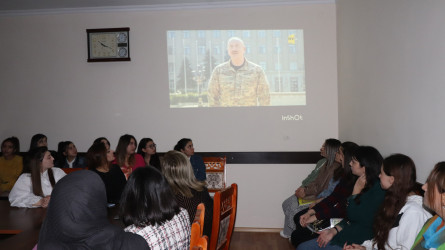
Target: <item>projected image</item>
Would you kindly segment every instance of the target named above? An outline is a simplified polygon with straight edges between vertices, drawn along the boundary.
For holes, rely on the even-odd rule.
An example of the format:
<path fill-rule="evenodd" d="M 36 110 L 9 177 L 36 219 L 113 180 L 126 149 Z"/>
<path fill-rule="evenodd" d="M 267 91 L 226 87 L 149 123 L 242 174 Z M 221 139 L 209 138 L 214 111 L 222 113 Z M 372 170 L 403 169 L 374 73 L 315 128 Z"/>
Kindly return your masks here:
<path fill-rule="evenodd" d="M 170 108 L 219 107 L 264 106 L 283 106 L 306 105 L 306 97 L 303 30 L 176 30 L 167 32 L 168 59 L 170 102 Z"/>

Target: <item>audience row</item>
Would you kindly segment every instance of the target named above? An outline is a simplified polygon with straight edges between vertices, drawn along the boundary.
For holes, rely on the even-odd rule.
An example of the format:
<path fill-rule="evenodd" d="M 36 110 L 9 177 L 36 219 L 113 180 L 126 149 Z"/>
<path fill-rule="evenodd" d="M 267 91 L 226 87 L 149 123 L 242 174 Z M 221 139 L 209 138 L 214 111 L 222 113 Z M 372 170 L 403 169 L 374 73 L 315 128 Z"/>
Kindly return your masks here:
<path fill-rule="evenodd" d="M 142 139 L 144 146 L 139 148 L 142 154 L 136 153 L 136 139 L 130 135 L 122 135 L 115 152 L 111 150 L 109 141 L 105 138 L 98 138 L 88 150 L 84 159 L 79 158 L 73 142 L 60 142 L 59 151 L 65 156 L 64 167 L 86 167 L 88 171 L 76 171 L 67 175 L 62 169 L 55 166 L 55 159 L 45 145 L 46 137 L 40 137 L 43 146 L 37 143 L 25 154 L 23 171 L 16 171 L 20 175 L 9 193 L 10 206 L 25 207 L 48 207 L 47 216 L 41 230 L 38 248 L 47 249 L 59 249 L 64 247 L 77 245 L 82 248 L 103 249 L 141 249 L 140 240 L 131 235 L 138 235 L 143 238 L 150 249 L 189 249 L 191 224 L 195 216 L 197 205 L 202 202 L 206 206 L 204 233 L 210 238 L 212 225 L 213 201 L 206 187 L 205 178 L 205 167 L 196 170 L 192 167 L 190 156 L 195 155 L 191 139 L 181 139 L 175 147 L 178 151 L 173 150 L 168 152 L 160 159 L 156 153 L 156 146 L 150 138 Z M 125 233 L 112 226 L 107 220 L 107 206 L 114 206 L 118 203 L 120 217 L 125 225 L 124 231 L 132 234 Z M 21 160 L 17 150 L 18 140 L 10 145 L 9 141 L 17 139 L 13 137 L 5 140 L 2 144 L 3 157 L 6 161 L 17 157 Z M 194 173 L 199 173 L 202 180 L 198 180 Z M 84 162 L 84 166 L 69 163 Z M 93 231 L 101 231 L 95 235 Z"/>
<path fill-rule="evenodd" d="M 289 238 L 297 250 L 310 249 L 440 249 L 445 248 L 445 228 L 444 224 L 445 208 L 445 162 L 441 162 L 436 165 L 422 188 L 426 192 L 423 199 L 421 195 L 422 191 L 416 181 L 416 167 L 411 158 L 402 154 L 393 154 L 384 159 L 376 148 L 368 146 L 359 146 L 351 142 L 341 143 L 335 139 L 327 139 L 320 150 L 323 159 L 318 162 L 315 168 L 293 195 L 284 201 L 282 205 L 285 216 L 284 227 L 280 234 L 283 238 Z"/>
<path fill-rule="evenodd" d="M 160 170 L 161 168 L 160 158 L 156 151 L 156 145 L 152 138 L 143 138 L 138 145 L 134 136 L 126 134 L 121 136 L 115 151 L 109 152 L 115 157 L 111 163 L 119 166 L 127 179 L 133 170 L 139 167 L 146 166 L 153 166 Z M 20 144 L 17 137 L 9 137 L 4 140 L 1 145 L 0 168 L 0 194 L 7 194 L 12 188 L 21 173 L 30 172 L 30 169 L 25 169 L 29 164 L 25 162 L 28 158 L 23 159 L 20 153 Z M 88 166 L 86 159 L 78 154 L 75 144 L 71 141 L 61 141 L 58 145 L 58 152 L 50 150 L 51 155 L 54 159 L 54 166 L 60 168 L 87 168 Z M 182 152 L 188 157 L 192 165 L 196 178 L 200 181 L 206 181 L 205 165 L 201 157 L 195 154 L 192 140 L 187 138 L 182 138 L 174 147 L 175 150 Z M 36 134 L 31 139 L 30 145 L 28 153 L 35 148 L 44 146 L 48 148 L 47 137 L 42 134 Z M 93 143 L 103 142 L 107 145 L 107 150 L 110 150 L 110 143 L 106 137 L 98 137 Z"/>
<path fill-rule="evenodd" d="M 156 153 L 156 146 L 150 138 L 143 138 L 138 149 L 136 139 L 130 135 L 122 135 L 114 153 L 107 138 L 98 138 L 88 150 L 85 159 L 79 159 L 74 143 L 68 141 L 59 143 L 59 154 L 55 156 L 46 148 L 46 137 L 40 134 L 33 137 L 30 149 L 24 160 L 18 155 L 18 139 L 14 137 L 8 138 L 2 142 L 2 156 L 0 160 L 2 175 L 2 191 L 12 187 L 9 197 L 11 206 L 28 207 L 48 207 L 48 214 L 42 227 L 39 242 L 43 249 L 59 249 L 65 246 L 79 245 L 85 248 L 104 249 L 149 248 L 160 249 L 187 249 L 190 243 L 190 227 L 199 203 L 204 203 L 206 208 L 204 228 L 204 235 L 211 236 L 213 203 L 205 184 L 205 167 L 200 157 L 194 154 L 193 142 L 189 139 L 181 139 L 172 151 L 167 152 L 161 159 Z M 437 163 L 423 186 L 424 198 L 416 180 L 416 167 L 411 158 L 402 154 L 394 154 L 383 159 L 378 150 L 370 146 L 359 146 L 352 142 L 341 142 L 336 139 L 327 139 L 320 148 L 322 158 L 296 191 L 282 205 L 285 217 L 283 230 L 280 235 L 291 240 L 292 244 L 299 249 L 445 249 L 445 162 Z M 111 225 L 107 220 L 107 206 L 120 204 L 120 215 L 126 227 L 122 230 Z M 81 162 L 91 171 L 79 171 L 66 175 L 64 171 L 54 165 L 55 157 L 59 157 L 59 167 L 78 167 Z M 17 182 L 12 184 L 4 176 L 19 176 Z M 84 220 L 70 220 L 68 214 L 87 218 Z M 85 232 L 101 231 L 100 235 Z"/>

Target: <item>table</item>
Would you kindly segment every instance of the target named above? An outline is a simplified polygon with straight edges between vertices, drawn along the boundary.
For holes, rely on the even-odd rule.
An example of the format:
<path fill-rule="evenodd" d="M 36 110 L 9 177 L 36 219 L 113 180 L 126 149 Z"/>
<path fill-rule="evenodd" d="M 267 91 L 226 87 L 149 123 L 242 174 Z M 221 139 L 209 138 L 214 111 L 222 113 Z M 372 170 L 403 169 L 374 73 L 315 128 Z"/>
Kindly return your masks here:
<path fill-rule="evenodd" d="M 32 229 L 40 229 L 41 226 L 46 215 L 46 208 L 23 208 L 11 207 L 9 201 L 5 200 L 0 200 L 0 234 L 18 234 L 24 231 Z"/>
<path fill-rule="evenodd" d="M 8 200 L 0 200 L 0 234 L 5 235 L 14 235 L 10 237 L 0 241 L 0 249 L 32 249 L 38 241 L 38 239 L 40 228 L 46 215 L 46 208 L 23 208 L 11 207 Z"/>

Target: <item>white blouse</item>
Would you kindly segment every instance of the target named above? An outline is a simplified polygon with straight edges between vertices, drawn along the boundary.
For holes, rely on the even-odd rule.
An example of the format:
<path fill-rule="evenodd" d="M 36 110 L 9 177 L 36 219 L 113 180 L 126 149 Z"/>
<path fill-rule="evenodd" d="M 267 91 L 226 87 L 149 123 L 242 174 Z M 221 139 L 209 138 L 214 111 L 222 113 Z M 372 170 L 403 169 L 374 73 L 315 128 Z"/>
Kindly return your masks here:
<path fill-rule="evenodd" d="M 22 173 L 19 177 L 12 189 L 9 195 L 10 205 L 16 207 L 27 207 L 31 208 L 36 203 L 44 197 L 37 196 L 33 193 L 30 173 Z M 41 174 L 41 181 L 42 189 L 44 196 L 52 195 L 51 194 L 53 188 L 52 187 L 48 176 L 48 172 L 47 170 Z M 52 169 L 56 183 L 63 177 L 67 174 L 59 168 L 53 167 Z"/>
<path fill-rule="evenodd" d="M 406 203 L 399 213 L 399 214 L 403 213 L 398 226 L 391 229 L 388 236 L 388 240 L 385 246 L 385 249 L 400 250 L 409 250 L 412 246 L 417 235 L 420 231 L 425 222 L 429 219 L 432 215 L 428 212 L 422 207 L 423 201 L 423 197 L 416 195 L 408 196 Z M 365 249 L 376 249 L 377 246 L 372 246 L 374 242 L 370 240 L 365 241 L 361 244 L 367 248 Z"/>

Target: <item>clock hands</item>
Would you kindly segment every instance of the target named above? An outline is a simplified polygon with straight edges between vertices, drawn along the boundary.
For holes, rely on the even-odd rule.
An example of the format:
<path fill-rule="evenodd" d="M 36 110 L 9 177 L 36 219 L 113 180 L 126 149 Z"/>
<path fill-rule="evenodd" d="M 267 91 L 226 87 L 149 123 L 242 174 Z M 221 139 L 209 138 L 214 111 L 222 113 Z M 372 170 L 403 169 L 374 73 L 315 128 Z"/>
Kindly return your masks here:
<path fill-rule="evenodd" d="M 99 42 L 100 45 L 107 48 L 112 49 L 112 48 L 108 46 L 101 42 Z"/>

